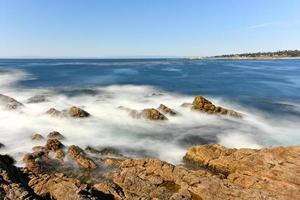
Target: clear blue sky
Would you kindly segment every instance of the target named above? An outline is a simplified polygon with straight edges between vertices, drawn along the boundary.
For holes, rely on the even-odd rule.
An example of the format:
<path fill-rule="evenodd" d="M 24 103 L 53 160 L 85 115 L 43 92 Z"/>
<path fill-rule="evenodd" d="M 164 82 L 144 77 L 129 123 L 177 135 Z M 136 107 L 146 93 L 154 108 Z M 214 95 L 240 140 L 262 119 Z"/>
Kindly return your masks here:
<path fill-rule="evenodd" d="M 287 49 L 300 49 L 300 0 L 175 0 L 0 0 L 0 57 L 86 57 L 157 56 L 203 56 L 228 53 L 235 53 L 253 51 L 263 51 Z"/>

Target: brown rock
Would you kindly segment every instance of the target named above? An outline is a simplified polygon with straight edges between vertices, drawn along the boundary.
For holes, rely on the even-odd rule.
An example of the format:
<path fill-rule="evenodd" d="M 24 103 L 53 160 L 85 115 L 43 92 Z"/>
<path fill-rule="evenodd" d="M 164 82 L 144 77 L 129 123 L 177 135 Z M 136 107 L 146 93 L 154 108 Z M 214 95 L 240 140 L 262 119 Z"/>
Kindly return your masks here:
<path fill-rule="evenodd" d="M 23 104 L 19 102 L 13 98 L 10 97 L 2 94 L 0 94 L 0 104 L 3 104 L 4 105 L 6 109 L 13 110 L 17 109 L 18 108 L 23 107 Z"/>
<path fill-rule="evenodd" d="M 57 139 L 48 139 L 47 142 L 46 147 L 48 150 L 56 152 L 58 150 L 64 147 L 64 145 Z"/>
<path fill-rule="evenodd" d="M 177 113 L 168 107 L 163 104 L 160 104 L 159 108 L 158 106 L 158 110 L 165 114 L 168 114 L 172 116 L 175 116 Z"/>
<path fill-rule="evenodd" d="M 99 148 L 99 149 L 94 147 L 88 146 L 85 149 L 85 151 L 95 154 L 97 154 L 101 156 L 118 157 L 123 157 L 123 156 L 120 152 L 120 151 L 114 148 L 110 147 Z"/>
<path fill-rule="evenodd" d="M 97 166 L 95 162 L 91 159 L 87 157 L 87 156 L 83 150 L 77 146 L 73 145 L 71 145 L 68 149 L 68 154 L 72 159 L 76 161 L 78 165 L 84 168 L 89 169 L 93 169 L 97 168 Z"/>
<path fill-rule="evenodd" d="M 90 115 L 89 113 L 82 109 L 74 106 L 72 107 L 68 110 L 69 117 L 70 116 L 74 118 L 82 118 L 89 117 Z"/>
<path fill-rule="evenodd" d="M 211 114 L 215 114 L 228 115 L 237 118 L 241 118 L 242 116 L 241 114 L 232 110 L 231 110 L 214 105 L 214 104 L 205 98 L 201 96 L 196 96 L 193 102 L 191 109 L 194 110 L 204 112 Z"/>
<path fill-rule="evenodd" d="M 127 160 L 123 162 L 120 168 L 120 172 L 115 176 L 114 181 L 117 185 L 121 187 L 126 199 L 135 199 L 139 198 L 152 199 L 156 198 L 159 199 L 201 199 L 205 200 L 216 199 L 224 200 L 235 199 L 279 199 L 267 193 L 253 189 L 242 188 L 241 186 L 237 186 L 227 180 L 223 180 L 204 170 L 198 170 L 196 171 L 187 169 L 181 166 L 175 166 L 159 160 L 146 159 L 144 160 Z"/>
<path fill-rule="evenodd" d="M 299 184 L 300 186 L 300 147 L 287 147 L 267 148 L 258 150 L 252 149 L 234 149 L 226 148 L 220 145 L 201 145 L 190 148 L 184 158 L 186 160 L 195 163 L 204 167 L 207 169 L 215 172 L 224 174 L 230 182 L 244 188 L 260 190 L 279 198 L 286 199 L 297 199 L 300 195 Z"/>
<path fill-rule="evenodd" d="M 146 119 L 153 120 L 168 120 L 168 118 L 166 117 L 161 113 L 157 110 L 153 108 L 147 108 L 149 109 L 145 109 L 141 112 L 141 116 Z"/>

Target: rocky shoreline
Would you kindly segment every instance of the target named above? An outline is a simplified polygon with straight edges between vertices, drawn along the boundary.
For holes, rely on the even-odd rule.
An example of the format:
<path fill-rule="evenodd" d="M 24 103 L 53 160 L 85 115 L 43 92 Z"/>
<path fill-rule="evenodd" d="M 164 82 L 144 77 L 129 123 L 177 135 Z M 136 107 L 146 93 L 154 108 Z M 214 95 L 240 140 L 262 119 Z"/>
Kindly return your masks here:
<path fill-rule="evenodd" d="M 27 200 L 34 199 L 79 200 L 92 199 L 170 199 L 174 200 L 237 199 L 297 199 L 300 195 L 300 146 L 282 147 L 255 149 L 239 149 L 227 148 L 217 144 L 197 145 L 189 148 L 180 165 L 173 165 L 164 161 L 152 158 L 136 159 L 125 156 L 117 149 L 107 147 L 102 149 L 95 146 L 80 147 L 75 144 L 66 146 L 64 142 L 67 138 L 61 133 L 54 131 L 47 135 L 33 134 L 31 139 L 45 144 L 41 146 L 34 146 L 31 153 L 25 153 L 23 160 L 25 167 L 15 167 L 14 159 L 7 155 L 0 155 L 0 199 L 10 200 L 21 199 Z M 192 103 L 185 103 L 181 105 L 192 111 L 241 119 L 243 114 L 216 105 L 199 95 Z M 162 104 L 157 108 L 146 108 L 141 111 L 123 107 L 119 107 L 121 111 L 127 112 L 129 116 L 138 119 L 160 121 L 166 121 L 170 117 L 176 117 L 179 113 Z M 54 117 L 64 117 L 81 118 L 92 117 L 92 114 L 78 107 L 73 107 L 60 111 L 53 108 L 45 113 Z M 0 101 L 5 109 L 12 110 L 21 108 L 25 105 L 12 98 L 1 94 Z"/>

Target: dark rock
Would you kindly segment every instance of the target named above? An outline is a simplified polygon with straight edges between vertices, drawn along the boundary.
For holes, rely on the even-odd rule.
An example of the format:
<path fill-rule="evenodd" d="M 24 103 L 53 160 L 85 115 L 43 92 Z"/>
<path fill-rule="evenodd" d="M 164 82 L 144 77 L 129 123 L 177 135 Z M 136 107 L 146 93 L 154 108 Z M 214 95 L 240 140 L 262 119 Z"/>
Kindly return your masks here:
<path fill-rule="evenodd" d="M 28 104 L 33 103 L 38 103 L 47 102 L 48 101 L 46 97 L 42 95 L 38 95 L 31 97 L 27 100 L 27 103 L 30 103 Z"/>
<path fill-rule="evenodd" d="M 58 132 L 56 131 L 52 131 L 54 132 L 50 132 L 47 136 L 48 139 L 54 139 L 54 138 L 59 140 L 63 140 L 64 138 L 64 136 Z"/>
<path fill-rule="evenodd" d="M 23 104 L 19 102 L 13 98 L 10 97 L 2 94 L 0 94 L 0 104 L 3 104 L 4 105 L 6 109 L 12 110 L 19 109 L 17 108 L 23 107 Z"/>
<path fill-rule="evenodd" d="M 5 147 L 6 146 L 2 143 L 0 143 L 0 149 Z"/>
<path fill-rule="evenodd" d="M 175 116 L 177 113 L 163 104 L 159 104 L 161 105 L 158 107 L 158 110 L 165 114 L 168 114 L 172 116 Z"/>

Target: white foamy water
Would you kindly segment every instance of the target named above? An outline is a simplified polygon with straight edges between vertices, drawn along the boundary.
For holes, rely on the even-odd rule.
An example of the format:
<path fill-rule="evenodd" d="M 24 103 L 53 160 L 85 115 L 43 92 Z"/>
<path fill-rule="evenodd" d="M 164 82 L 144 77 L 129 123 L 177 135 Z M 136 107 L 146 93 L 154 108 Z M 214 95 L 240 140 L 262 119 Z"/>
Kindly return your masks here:
<path fill-rule="evenodd" d="M 297 144 L 300 139 L 300 125 L 297 118 L 280 119 L 280 116 L 270 116 L 257 110 L 248 109 L 228 100 L 214 97 L 206 97 L 218 105 L 233 109 L 244 114 L 244 119 L 233 119 L 229 117 L 223 117 L 194 112 L 180 106 L 183 102 L 192 102 L 194 97 L 164 91 L 150 86 L 120 85 L 115 85 L 93 88 L 88 88 L 94 91 L 93 95 L 88 95 L 74 90 L 74 94 L 70 95 L 61 91 L 72 91 L 73 88 L 40 88 L 32 89 L 16 87 L 16 82 L 33 77 L 20 71 L 13 71 L 0 74 L 0 93 L 14 98 L 26 105 L 20 110 L 14 111 L 0 110 L 0 142 L 7 146 L 0 150 L 0 153 L 7 153 L 15 157 L 19 164 L 22 164 L 21 159 L 25 151 L 30 153 L 33 146 L 44 144 L 31 141 L 31 134 L 39 133 L 45 136 L 52 131 L 58 131 L 67 138 L 63 143 L 67 145 L 76 144 L 83 148 L 89 145 L 103 147 L 114 147 L 120 150 L 126 155 L 136 157 L 150 156 L 174 163 L 180 163 L 188 147 L 194 144 L 210 142 L 216 142 L 226 146 L 240 148 L 244 147 L 255 148 L 280 144 Z M 144 120 L 133 119 L 124 111 L 118 109 L 119 105 L 135 109 L 156 108 L 162 103 L 180 113 L 176 117 L 168 116 L 169 120 L 165 122 L 155 122 Z M 49 108 L 54 107 L 61 110 L 72 106 L 78 106 L 89 112 L 93 117 L 82 119 L 54 118 L 44 114 Z M 45 95 L 48 101 L 40 103 L 27 103 L 27 99 L 36 95 Z M 125 73 L 133 73 L 131 70 Z"/>

